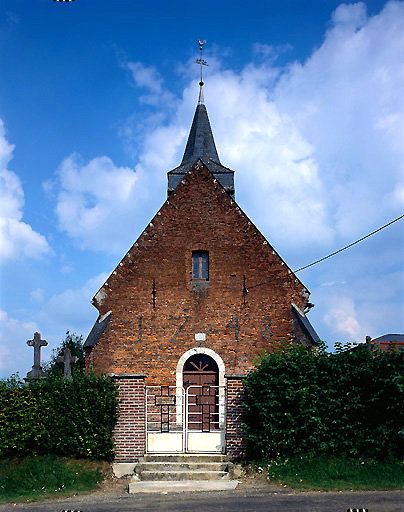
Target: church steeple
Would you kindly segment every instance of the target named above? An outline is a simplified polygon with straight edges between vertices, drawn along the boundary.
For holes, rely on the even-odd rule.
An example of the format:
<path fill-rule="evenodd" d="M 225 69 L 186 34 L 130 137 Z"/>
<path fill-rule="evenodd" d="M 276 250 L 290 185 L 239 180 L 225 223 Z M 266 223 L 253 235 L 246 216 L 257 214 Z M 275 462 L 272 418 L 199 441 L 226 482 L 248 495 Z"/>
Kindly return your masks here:
<path fill-rule="evenodd" d="M 202 58 L 202 47 L 206 41 L 202 42 L 198 40 L 201 52 L 201 58 L 195 62 L 201 65 L 201 80 L 199 84 L 200 88 L 198 104 L 195 113 L 181 164 L 179 166 L 168 173 L 168 196 L 172 193 L 194 164 L 200 159 L 233 199 L 235 194 L 234 185 L 234 171 L 222 166 L 218 155 L 203 96 L 202 66 L 207 64 Z"/>
<path fill-rule="evenodd" d="M 195 113 L 181 165 L 187 164 L 189 162 L 194 163 L 199 158 L 203 161 L 210 160 L 220 165 L 220 161 L 215 144 L 207 112 L 206 106 L 202 103 L 198 103 Z"/>

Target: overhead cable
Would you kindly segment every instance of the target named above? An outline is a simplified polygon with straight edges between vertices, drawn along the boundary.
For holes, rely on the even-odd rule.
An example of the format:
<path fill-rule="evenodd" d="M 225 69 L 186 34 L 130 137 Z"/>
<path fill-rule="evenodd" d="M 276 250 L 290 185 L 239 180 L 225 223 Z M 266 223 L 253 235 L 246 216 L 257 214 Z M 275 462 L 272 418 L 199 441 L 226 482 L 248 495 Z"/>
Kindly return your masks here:
<path fill-rule="evenodd" d="M 375 234 L 383 229 L 400 220 L 404 217 L 404 214 L 393 220 L 379 228 L 363 237 L 340 249 L 320 259 L 298 269 L 292 272 L 296 273 L 319 263 L 343 251 L 364 240 Z"/>

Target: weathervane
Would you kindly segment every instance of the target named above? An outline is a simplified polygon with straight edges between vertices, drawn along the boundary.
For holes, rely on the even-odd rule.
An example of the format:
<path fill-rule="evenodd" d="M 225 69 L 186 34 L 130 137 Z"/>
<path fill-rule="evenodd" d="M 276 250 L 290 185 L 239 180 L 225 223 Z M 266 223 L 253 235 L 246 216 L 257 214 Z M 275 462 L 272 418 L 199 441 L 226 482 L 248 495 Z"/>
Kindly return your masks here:
<path fill-rule="evenodd" d="M 199 104 L 205 103 L 204 102 L 203 93 L 202 88 L 204 84 L 203 79 L 203 66 L 208 66 L 207 62 L 204 60 L 202 56 L 203 46 L 206 42 L 206 40 L 200 41 L 198 38 L 198 42 L 200 50 L 200 58 L 194 62 L 200 65 L 200 81 L 199 83 L 200 87 L 199 100 Z"/>

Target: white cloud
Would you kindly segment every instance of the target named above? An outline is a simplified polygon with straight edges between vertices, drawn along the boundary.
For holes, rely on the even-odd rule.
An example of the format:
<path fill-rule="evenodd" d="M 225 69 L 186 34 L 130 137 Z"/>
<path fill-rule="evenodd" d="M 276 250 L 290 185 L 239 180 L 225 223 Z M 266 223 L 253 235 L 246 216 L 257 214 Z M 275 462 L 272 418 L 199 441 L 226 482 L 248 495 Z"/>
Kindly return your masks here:
<path fill-rule="evenodd" d="M 19 177 L 13 172 L 7 169 L 8 164 L 12 157 L 14 146 L 9 144 L 5 137 L 4 123 L 0 119 L 0 189 L 1 193 L 0 212 L 0 256 L 3 261 L 7 261 L 13 259 L 30 258 L 34 259 L 39 258 L 51 251 L 44 236 L 34 231 L 30 225 L 22 221 L 23 216 L 24 194 Z"/>
<path fill-rule="evenodd" d="M 321 329 L 325 324 L 334 336 L 329 341 L 335 338 L 346 341 L 363 342 L 368 334 L 373 338 L 385 334 L 403 331 L 404 306 L 402 302 L 402 293 L 404 282 L 404 272 L 386 272 L 382 271 L 378 274 L 369 273 L 356 275 L 353 271 L 347 283 L 340 283 L 316 292 L 316 302 L 320 307 L 320 311 L 316 311 L 317 320 L 316 324 Z M 339 273 L 344 275 L 344 270 L 340 266 Z M 320 313 L 323 318 L 318 318 Z"/>
<path fill-rule="evenodd" d="M 2 120 L 0 120 L 0 167 L 2 170 L 7 167 L 8 164 L 12 157 L 12 154 L 15 147 L 14 145 L 9 144 L 5 137 L 5 131 L 4 124 Z"/>
<path fill-rule="evenodd" d="M 45 293 L 43 288 L 37 288 L 30 293 L 30 298 L 35 302 L 40 304 L 41 303 L 44 301 L 44 293 Z"/>
<path fill-rule="evenodd" d="M 65 231 L 73 238 L 77 239 L 81 247 L 114 252 L 133 241 L 133 235 L 130 231 L 130 227 L 133 223 L 133 215 L 146 192 L 138 182 L 141 172 L 135 172 L 127 167 L 117 167 L 107 156 L 97 157 L 86 163 L 82 162 L 79 156 L 74 154 L 64 159 L 57 172 L 57 179 L 58 195 L 56 211 L 60 228 Z"/>
<path fill-rule="evenodd" d="M 39 329 L 35 322 L 26 322 L 18 320 L 9 316 L 6 311 L 0 310 L 0 378 L 6 378 L 21 370 L 21 368 L 26 369 L 26 372 L 30 371 L 33 363 L 33 351 L 26 345 L 26 341 L 32 338 L 34 333 Z M 19 376 L 23 377 L 26 376 L 22 374 Z"/>
<path fill-rule="evenodd" d="M 327 287 L 333 287 L 343 285 L 347 284 L 346 283 L 345 281 L 326 281 L 321 283 L 320 286 Z"/>
<path fill-rule="evenodd" d="M 404 286 L 404 272 L 402 266 L 402 252 L 399 247 L 393 251 L 395 232 L 385 230 L 379 237 L 367 242 L 368 247 L 354 248 L 335 257 L 334 261 L 329 261 L 309 270 L 311 281 L 312 301 L 318 306 L 310 313 L 311 319 L 321 337 L 332 344 L 334 339 L 362 342 L 367 334 L 372 337 L 393 332 L 403 332 L 404 306 L 402 299 Z M 328 332 L 327 338 L 323 335 Z"/>
<path fill-rule="evenodd" d="M 391 2 L 378 16 L 367 18 L 364 4 L 341 5 L 335 12 L 323 43 L 305 63 L 296 63 L 282 70 L 273 66 L 270 48 L 259 43 L 255 45 L 256 52 L 268 57 L 267 61 L 251 62 L 239 73 L 223 69 L 220 61 L 212 58 L 206 79 L 205 96 L 221 161 L 236 171 L 236 199 L 262 231 L 269 234 L 276 245 L 288 250 L 306 251 L 314 246 L 337 248 L 394 217 L 404 206 L 402 170 L 404 161 L 403 136 L 403 106 L 401 91 L 404 75 L 404 65 L 401 57 L 404 52 L 404 3 Z M 59 193 L 57 211 L 61 228 L 77 239 L 82 247 L 114 251 L 118 254 L 134 240 L 126 235 L 130 217 L 133 235 L 141 232 L 151 215 L 141 215 L 145 207 L 152 212 L 164 199 L 165 173 L 180 162 L 197 97 L 197 85 L 195 81 L 185 88 L 182 99 L 176 103 L 167 123 L 166 112 L 158 110 L 145 119 L 133 116 L 120 131 L 137 146 L 135 171 L 117 167 L 106 157 L 99 157 L 85 164 L 74 155 L 64 161 L 59 170 Z M 129 62 L 124 65 L 131 70 L 134 81 L 155 95 L 163 91 L 163 82 L 156 70 L 139 62 Z M 152 186 L 159 194 L 148 194 Z"/>
<path fill-rule="evenodd" d="M 277 106 L 269 97 L 269 91 L 262 85 L 264 70 L 257 70 L 250 66 L 245 69 L 241 75 L 227 74 L 222 78 L 218 76 L 209 78 L 208 107 L 215 113 L 212 122 L 222 164 L 236 170 L 236 199 L 242 207 L 248 205 L 246 211 L 265 233 L 276 233 L 278 241 L 293 247 L 300 246 L 302 242 L 323 243 L 330 240 L 333 234 L 327 210 L 326 191 L 323 187 L 318 175 L 318 164 L 313 156 L 314 148 L 296 127 L 292 118 L 287 114 L 282 113 Z M 288 225 L 288 230 L 281 228 L 278 218 L 282 218 L 283 226 Z"/>
<path fill-rule="evenodd" d="M 155 93 L 161 93 L 162 89 L 163 80 L 159 73 L 155 67 L 148 67 L 144 66 L 141 62 L 128 62 L 127 65 L 132 74 L 133 79 L 137 86 L 146 88 Z"/>
<path fill-rule="evenodd" d="M 85 340 L 97 316 L 97 312 L 90 300 L 109 276 L 104 272 L 89 279 L 80 287 L 67 289 L 62 292 L 51 297 L 48 301 L 44 302 L 44 289 L 38 288 L 31 293 L 31 298 L 40 305 L 40 310 L 35 313 L 36 322 L 23 320 L 12 317 L 4 310 L 0 310 L 0 378 L 6 378 L 19 371 L 21 377 L 25 377 L 26 373 L 31 370 L 33 362 L 33 350 L 26 345 L 26 341 L 33 338 L 33 334 L 38 330 L 41 334 L 43 339 L 47 339 L 48 345 L 41 350 L 41 362 L 49 360 L 53 349 L 59 346 L 67 330 L 73 333 L 82 334 Z"/>
<path fill-rule="evenodd" d="M 279 56 L 281 54 L 289 51 L 294 48 L 289 44 L 284 44 L 280 46 L 274 46 L 266 44 L 260 43 L 255 43 L 253 46 L 253 54 L 256 56 L 261 56 L 271 61 L 275 61 Z"/>
<path fill-rule="evenodd" d="M 366 21 L 366 8 L 365 3 L 359 2 L 354 4 L 340 4 L 334 12 L 332 16 L 332 20 L 336 26 L 337 24 L 341 30 L 345 29 L 351 33 L 353 29 L 354 30 L 358 29 L 364 25 Z"/>
<path fill-rule="evenodd" d="M 143 63 L 130 61 L 126 63 L 126 67 L 130 70 L 133 80 L 137 87 L 145 89 L 149 91 L 138 99 L 143 103 L 152 105 L 156 105 L 173 99 L 173 95 L 165 89 L 163 79 L 157 69 L 153 66 L 145 66 Z"/>
<path fill-rule="evenodd" d="M 59 329 L 61 337 L 68 330 L 84 336 L 88 334 L 91 326 L 97 316 L 97 311 L 91 303 L 92 298 L 100 287 L 108 279 L 108 274 L 104 272 L 87 280 L 81 287 L 73 289 L 67 289 L 62 292 L 51 297 L 43 307 L 39 315 L 40 320 L 47 323 L 54 330 Z"/>
<path fill-rule="evenodd" d="M 329 312 L 324 316 L 325 321 L 332 329 L 334 333 L 345 338 L 347 337 L 351 341 L 363 341 L 368 331 L 368 329 L 359 323 L 355 309 L 354 301 L 348 297 L 334 297 L 331 301 L 331 306 Z"/>
<path fill-rule="evenodd" d="M 381 220 L 394 218 L 396 211 L 403 212 L 404 204 L 398 190 L 403 186 L 404 156 L 404 104 L 402 98 L 402 85 L 404 81 L 404 37 L 404 2 L 389 2 L 377 17 L 366 18 L 366 8 L 363 3 L 340 6 L 333 15 L 333 24 L 327 33 L 323 45 L 303 64 L 295 63 L 282 76 L 276 88 L 274 98 L 280 110 L 291 116 L 297 128 L 314 148 L 313 155 L 319 167 L 319 176 L 328 193 L 326 198 L 335 219 L 335 226 L 339 235 L 352 237 L 376 225 Z"/>
<path fill-rule="evenodd" d="M 236 199 L 263 231 L 269 233 L 278 245 L 296 250 L 313 245 L 328 247 L 333 244 L 336 248 L 401 213 L 404 207 L 403 186 L 404 144 L 402 85 L 404 81 L 404 38 L 404 2 L 390 2 L 377 16 L 367 17 L 365 3 L 342 4 L 334 13 L 323 43 L 304 63 L 295 63 L 283 69 L 274 67 L 272 48 L 259 42 L 253 48 L 259 56 L 259 64 L 251 62 L 238 73 L 224 68 L 220 61 L 213 58 L 207 71 L 205 90 L 205 98 L 222 163 L 236 170 Z M 195 81 L 187 87 L 168 124 L 154 115 L 155 128 L 149 125 L 143 140 L 143 151 L 139 156 L 144 172 L 161 178 L 161 171 L 170 169 L 164 162 L 175 156 L 174 165 L 180 161 L 197 95 L 197 86 Z M 137 66 L 145 86 L 154 73 L 143 73 L 145 67 Z M 157 79 L 155 89 L 162 85 Z"/>

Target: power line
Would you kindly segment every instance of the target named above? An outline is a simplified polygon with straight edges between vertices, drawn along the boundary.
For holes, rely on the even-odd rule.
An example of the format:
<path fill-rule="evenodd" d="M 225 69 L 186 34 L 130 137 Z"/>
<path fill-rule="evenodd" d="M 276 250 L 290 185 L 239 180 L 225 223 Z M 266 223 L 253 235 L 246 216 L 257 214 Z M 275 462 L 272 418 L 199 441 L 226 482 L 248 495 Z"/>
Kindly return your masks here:
<path fill-rule="evenodd" d="M 384 225 L 376 230 L 359 239 L 352 243 L 322 258 L 310 264 L 293 271 L 294 274 L 300 271 L 310 267 L 331 257 L 347 249 L 371 236 L 394 223 L 400 220 L 404 217 L 404 214 Z M 248 290 L 256 287 L 264 285 L 269 283 L 269 281 L 262 282 L 248 287 L 247 290 L 245 282 L 245 277 L 244 275 L 243 294 L 243 299 L 245 302 L 245 296 L 248 292 Z"/>
<path fill-rule="evenodd" d="M 345 250 L 362 241 L 394 223 L 398 221 L 404 217 L 404 214 L 386 224 L 374 231 L 361 238 L 346 246 L 310 264 L 300 268 L 294 271 L 294 273 L 296 273 L 302 270 L 310 267 L 331 257 Z"/>

